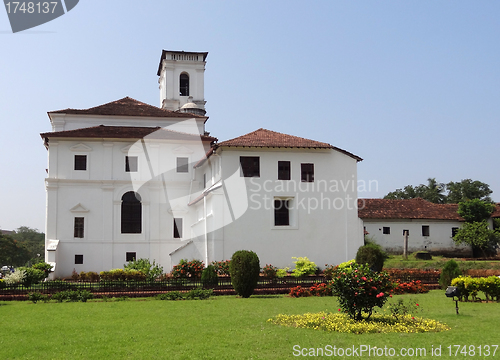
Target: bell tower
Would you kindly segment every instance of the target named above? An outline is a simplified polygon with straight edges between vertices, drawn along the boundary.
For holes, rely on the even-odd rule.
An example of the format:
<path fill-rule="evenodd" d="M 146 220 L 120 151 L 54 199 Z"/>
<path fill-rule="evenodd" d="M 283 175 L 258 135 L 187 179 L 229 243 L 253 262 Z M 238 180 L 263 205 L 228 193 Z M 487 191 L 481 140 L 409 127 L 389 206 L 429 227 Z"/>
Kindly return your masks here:
<path fill-rule="evenodd" d="M 160 103 L 160 107 L 172 111 L 176 111 L 188 103 L 194 103 L 199 110 L 205 113 L 204 87 L 204 75 L 206 60 L 208 52 L 191 52 L 163 50 L 160 60 L 157 74 L 159 77 Z"/>

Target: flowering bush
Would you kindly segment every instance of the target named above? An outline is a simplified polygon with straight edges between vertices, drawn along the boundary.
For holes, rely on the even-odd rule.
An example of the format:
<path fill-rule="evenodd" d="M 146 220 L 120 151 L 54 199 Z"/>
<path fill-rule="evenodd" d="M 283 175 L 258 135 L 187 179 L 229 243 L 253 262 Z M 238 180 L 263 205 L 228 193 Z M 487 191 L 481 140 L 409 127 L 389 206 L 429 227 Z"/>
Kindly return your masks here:
<path fill-rule="evenodd" d="M 318 269 L 318 268 L 315 263 L 311 261 L 306 257 L 292 257 L 292 259 L 296 259 L 296 261 L 294 261 L 295 267 L 295 268 L 292 272 L 292 276 L 296 277 L 300 277 L 306 275 L 311 275 L 315 274 Z"/>
<path fill-rule="evenodd" d="M 307 297 L 311 296 L 310 290 L 303 288 L 300 285 L 290 289 L 290 294 L 288 294 L 292 297 L 297 297 L 295 298 L 302 297 Z"/>
<path fill-rule="evenodd" d="M 310 292 L 312 296 L 332 296 L 332 291 L 331 287 L 324 283 L 318 283 L 310 287 L 309 292 Z"/>
<path fill-rule="evenodd" d="M 333 275 L 333 279 L 331 283 L 333 295 L 338 296 L 341 309 L 351 318 L 355 320 L 363 320 L 363 313 L 367 313 L 367 320 L 371 315 L 374 307 L 382 307 L 390 296 L 394 286 L 386 272 L 378 273 L 373 271 L 366 265 L 353 262 L 349 265 L 342 268 L 338 267 Z"/>
<path fill-rule="evenodd" d="M 402 316 L 397 319 L 393 316 L 376 314 L 370 321 L 356 321 L 342 313 L 331 314 L 333 313 L 319 312 L 321 313 L 309 313 L 301 315 L 287 315 L 281 314 L 266 321 L 279 325 L 302 328 L 307 328 L 331 332 L 352 333 L 356 334 L 369 333 L 410 333 L 437 332 L 450 330 L 450 327 L 435 320 L 416 317 L 409 315 Z"/>
<path fill-rule="evenodd" d="M 270 264 L 266 264 L 263 268 L 262 270 L 263 276 L 267 278 L 272 279 L 276 278 L 277 274 L 278 268 L 277 268 Z"/>
<path fill-rule="evenodd" d="M 429 290 L 426 286 L 422 284 L 420 280 L 419 280 L 414 281 L 397 283 L 395 288 L 394 289 L 394 293 L 399 294 L 412 293 L 410 294 L 421 293 L 425 293 L 429 292 Z"/>
<path fill-rule="evenodd" d="M 171 272 L 173 278 L 187 278 L 189 277 L 196 278 L 200 278 L 204 267 L 204 263 L 199 260 L 193 260 L 189 261 L 185 259 L 181 259 L 179 264 L 174 266 Z"/>
<path fill-rule="evenodd" d="M 336 267 L 337 266 L 333 265 L 325 264 L 325 269 L 323 270 L 323 274 L 326 280 L 331 280 Z"/>
<path fill-rule="evenodd" d="M 212 265 L 215 269 L 216 271 L 219 276 L 223 275 L 224 276 L 229 276 L 230 274 L 229 272 L 230 260 L 226 260 L 224 261 L 213 261 L 209 264 Z"/>
<path fill-rule="evenodd" d="M 289 268 L 287 267 L 281 269 L 277 269 L 276 275 L 278 278 L 282 278 L 286 276 L 287 275 L 288 275 Z"/>
<path fill-rule="evenodd" d="M 22 283 L 26 275 L 26 271 L 17 269 L 15 272 L 5 275 L 4 280 L 7 285 L 17 285 Z"/>

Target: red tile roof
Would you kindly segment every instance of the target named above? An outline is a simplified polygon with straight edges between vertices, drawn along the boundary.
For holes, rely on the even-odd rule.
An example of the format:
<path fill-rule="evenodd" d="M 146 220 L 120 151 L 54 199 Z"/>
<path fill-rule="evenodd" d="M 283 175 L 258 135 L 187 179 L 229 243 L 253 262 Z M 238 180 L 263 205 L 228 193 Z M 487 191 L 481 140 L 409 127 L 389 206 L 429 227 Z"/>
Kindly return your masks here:
<path fill-rule="evenodd" d="M 500 203 L 498 203 L 496 204 L 496 208 L 495 210 L 491 215 L 492 218 L 500 218 Z"/>
<path fill-rule="evenodd" d="M 126 116 L 158 117 L 189 118 L 205 118 L 207 117 L 189 113 L 184 113 L 176 112 L 156 107 L 139 101 L 129 97 L 125 97 L 125 98 L 94 107 L 87 109 L 68 109 L 48 112 L 48 114 L 67 114 L 90 115 Z"/>
<path fill-rule="evenodd" d="M 442 220 L 448 220 L 465 221 L 457 214 L 458 204 L 435 204 L 420 198 L 414 199 L 401 200 L 383 199 L 358 199 L 358 216 L 362 219 L 419 219 Z"/>
<path fill-rule="evenodd" d="M 233 139 L 227 140 L 217 144 L 217 147 L 268 147 L 301 148 L 314 148 L 333 149 L 343 153 L 359 161 L 363 160 L 359 157 L 346 151 L 333 146 L 329 144 L 299 137 L 285 134 L 261 128 L 252 132 Z"/>
<path fill-rule="evenodd" d="M 49 132 L 40 134 L 42 138 L 104 138 L 108 139 L 115 138 L 141 139 L 148 136 L 148 139 L 159 139 L 168 140 L 172 139 L 179 140 L 199 140 L 212 142 L 217 141 L 217 138 L 204 135 L 197 135 L 173 131 L 159 127 L 141 127 L 119 126 L 111 126 L 99 125 L 101 126 L 54 132 Z"/>

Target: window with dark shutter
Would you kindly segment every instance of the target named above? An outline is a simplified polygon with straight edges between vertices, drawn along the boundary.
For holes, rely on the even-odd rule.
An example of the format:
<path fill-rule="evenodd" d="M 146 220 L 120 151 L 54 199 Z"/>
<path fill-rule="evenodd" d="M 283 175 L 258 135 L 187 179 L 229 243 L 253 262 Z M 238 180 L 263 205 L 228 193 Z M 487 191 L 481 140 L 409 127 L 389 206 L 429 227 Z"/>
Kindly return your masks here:
<path fill-rule="evenodd" d="M 125 171 L 128 172 L 137 172 L 138 170 L 138 157 L 136 156 L 126 156 L 125 159 Z"/>
<path fill-rule="evenodd" d="M 302 164 L 301 165 L 301 181 L 304 182 L 314 182 L 314 164 L 310 163 L 304 163 Z"/>
<path fill-rule="evenodd" d="M 75 155 L 74 158 L 74 170 L 81 170 L 85 171 L 87 168 L 87 155 Z"/>
<path fill-rule="evenodd" d="M 182 238 L 182 218 L 174 218 L 174 238 Z"/>
<path fill-rule="evenodd" d="M 275 226 L 289 226 L 290 224 L 289 201 L 290 200 L 285 200 L 275 199 L 274 202 L 274 214 Z"/>
<path fill-rule="evenodd" d="M 179 88 L 179 92 L 180 96 L 189 96 L 189 75 L 185 73 L 183 73 L 180 75 L 179 82 L 180 86 Z"/>
<path fill-rule="evenodd" d="M 121 213 L 121 233 L 125 234 L 129 234 L 133 233 L 136 234 L 142 232 L 142 209 L 141 198 L 139 194 L 132 191 L 126 193 L 122 196 Z"/>
<path fill-rule="evenodd" d="M 177 172 L 180 173 L 188 173 L 189 171 L 188 165 L 189 161 L 190 160 L 186 157 L 177 157 Z"/>
<path fill-rule="evenodd" d="M 75 217 L 74 220 L 74 237 L 77 238 L 83 238 L 84 236 L 84 218 L 82 217 Z"/>
<path fill-rule="evenodd" d="M 136 259 L 136 252 L 126 252 L 126 262 L 128 262 L 135 261 Z"/>
<path fill-rule="evenodd" d="M 83 264 L 83 255 L 75 255 L 75 264 Z"/>
<path fill-rule="evenodd" d="M 242 176 L 247 177 L 260 177 L 260 161 L 259 157 L 240 156 L 240 163 L 242 174 Z"/>
<path fill-rule="evenodd" d="M 291 179 L 290 168 L 290 161 L 278 161 L 278 180 L 289 180 Z"/>

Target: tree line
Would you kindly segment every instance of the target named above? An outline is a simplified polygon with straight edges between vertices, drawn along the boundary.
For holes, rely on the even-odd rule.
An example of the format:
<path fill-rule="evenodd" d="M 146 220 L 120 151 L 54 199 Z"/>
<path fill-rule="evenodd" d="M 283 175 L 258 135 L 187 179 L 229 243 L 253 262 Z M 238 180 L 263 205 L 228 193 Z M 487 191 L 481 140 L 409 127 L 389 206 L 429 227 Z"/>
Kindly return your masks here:
<path fill-rule="evenodd" d="M 22 226 L 9 234 L 4 234 L 0 231 L 0 266 L 11 266 L 15 267 L 19 266 L 28 265 L 44 261 L 45 241 L 45 234 L 35 229 L 26 226 Z"/>
<path fill-rule="evenodd" d="M 387 194 L 383 199 L 406 199 L 421 198 L 431 202 L 441 204 L 450 203 L 457 204 L 469 200 L 478 199 L 492 204 L 491 194 L 493 193 L 488 184 L 475 180 L 465 179 L 458 182 L 440 183 L 434 178 L 428 178 L 427 184 L 421 184 L 417 186 L 408 185 L 401 189 L 396 190 Z"/>

